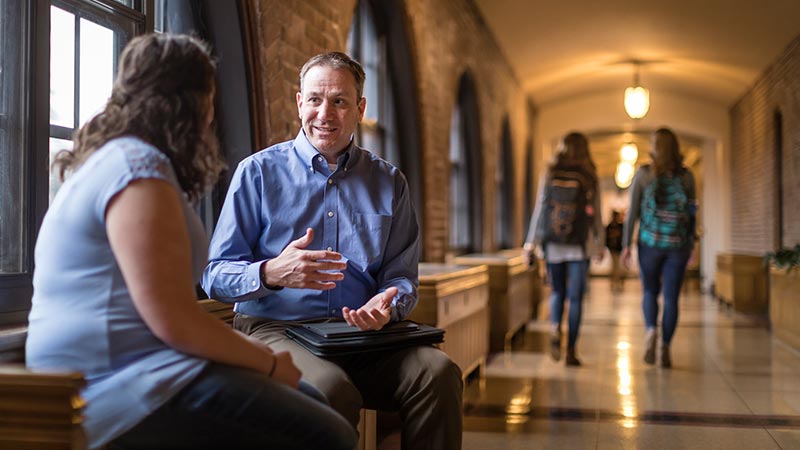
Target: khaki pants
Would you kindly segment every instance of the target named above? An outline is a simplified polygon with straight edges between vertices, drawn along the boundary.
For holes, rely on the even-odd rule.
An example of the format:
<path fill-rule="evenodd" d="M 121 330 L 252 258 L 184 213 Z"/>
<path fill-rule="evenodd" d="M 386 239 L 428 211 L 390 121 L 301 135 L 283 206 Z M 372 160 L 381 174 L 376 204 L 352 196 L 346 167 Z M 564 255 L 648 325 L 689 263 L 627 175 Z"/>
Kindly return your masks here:
<path fill-rule="evenodd" d="M 277 321 L 237 314 L 234 319 L 234 328 L 263 341 L 276 352 L 289 351 L 297 367 L 302 371 L 304 380 L 319 390 L 327 399 L 332 407 L 341 414 L 355 427 L 359 419 L 359 409 L 365 408 L 399 412 L 403 425 L 401 440 L 403 449 L 424 450 L 456 450 L 461 448 L 462 428 L 462 396 L 463 384 L 459 368 L 442 351 L 430 346 L 421 346 L 387 352 L 375 352 L 325 359 L 312 354 L 284 334 L 284 329 L 301 322 Z"/>

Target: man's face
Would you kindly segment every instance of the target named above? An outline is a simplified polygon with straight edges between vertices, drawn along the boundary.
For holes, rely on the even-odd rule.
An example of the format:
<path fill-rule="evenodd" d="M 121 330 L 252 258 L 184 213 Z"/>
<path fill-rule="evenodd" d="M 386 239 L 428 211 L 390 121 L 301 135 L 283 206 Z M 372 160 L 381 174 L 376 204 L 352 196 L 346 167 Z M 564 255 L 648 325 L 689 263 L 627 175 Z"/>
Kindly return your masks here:
<path fill-rule="evenodd" d="M 331 162 L 335 162 L 335 157 L 347 147 L 353 134 L 365 111 L 366 101 L 363 97 L 358 99 L 355 80 L 350 71 L 335 69 L 325 66 L 314 66 L 305 75 L 301 92 L 297 93 L 297 105 L 303 129 L 310 143 Z"/>

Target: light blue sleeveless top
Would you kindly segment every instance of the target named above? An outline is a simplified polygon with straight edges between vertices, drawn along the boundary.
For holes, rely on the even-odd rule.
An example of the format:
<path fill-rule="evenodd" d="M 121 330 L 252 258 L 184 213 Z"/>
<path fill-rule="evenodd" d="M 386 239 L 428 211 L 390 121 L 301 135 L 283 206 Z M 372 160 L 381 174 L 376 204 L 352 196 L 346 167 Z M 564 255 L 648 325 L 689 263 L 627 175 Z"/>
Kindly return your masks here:
<path fill-rule="evenodd" d="M 35 248 L 34 290 L 26 347 L 27 366 L 33 369 L 64 369 L 82 371 L 89 383 L 82 394 L 87 403 L 84 425 L 90 448 L 97 448 L 131 428 L 177 393 L 200 373 L 207 363 L 204 359 L 188 356 L 168 346 L 153 334 L 136 311 L 110 245 L 106 231 L 105 212 L 110 199 L 135 179 L 152 178 L 169 181 L 184 199 L 183 212 L 191 237 L 193 274 L 198 281 L 207 262 L 208 241 L 199 218 L 183 195 L 168 158 L 154 147 L 136 138 L 124 137 L 111 140 L 99 149 L 62 185 L 44 219 Z"/>

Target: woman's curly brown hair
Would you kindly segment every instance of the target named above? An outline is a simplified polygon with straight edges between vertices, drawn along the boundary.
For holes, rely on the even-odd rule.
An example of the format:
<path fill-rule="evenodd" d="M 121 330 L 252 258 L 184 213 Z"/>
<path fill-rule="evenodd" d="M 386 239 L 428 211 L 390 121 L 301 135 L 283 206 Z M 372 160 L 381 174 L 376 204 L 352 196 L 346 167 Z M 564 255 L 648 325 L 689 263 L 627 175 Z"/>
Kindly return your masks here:
<path fill-rule="evenodd" d="M 75 170 L 109 140 L 125 135 L 135 136 L 155 146 L 169 158 L 182 190 L 194 201 L 215 183 L 225 165 L 219 150 L 219 143 L 214 128 L 209 123 L 213 105 L 215 66 L 208 46 L 198 39 L 188 35 L 149 34 L 132 39 L 121 55 L 118 73 L 109 99 L 103 111 L 90 120 L 73 135 L 74 146 L 72 151 L 62 151 L 56 157 L 54 168 L 63 179 L 66 172 Z"/>

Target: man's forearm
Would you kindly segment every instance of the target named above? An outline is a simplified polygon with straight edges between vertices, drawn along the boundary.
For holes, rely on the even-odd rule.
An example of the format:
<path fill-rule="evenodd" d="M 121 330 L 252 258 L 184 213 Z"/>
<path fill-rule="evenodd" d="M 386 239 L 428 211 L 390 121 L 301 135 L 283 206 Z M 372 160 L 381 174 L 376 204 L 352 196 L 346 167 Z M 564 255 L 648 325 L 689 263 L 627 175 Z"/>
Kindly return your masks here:
<path fill-rule="evenodd" d="M 228 261 L 218 260 L 210 263 L 203 275 L 202 285 L 209 297 L 228 303 L 240 302 L 259 299 L 272 292 L 261 284 L 260 268 L 263 261 L 256 262 L 238 261 Z"/>

